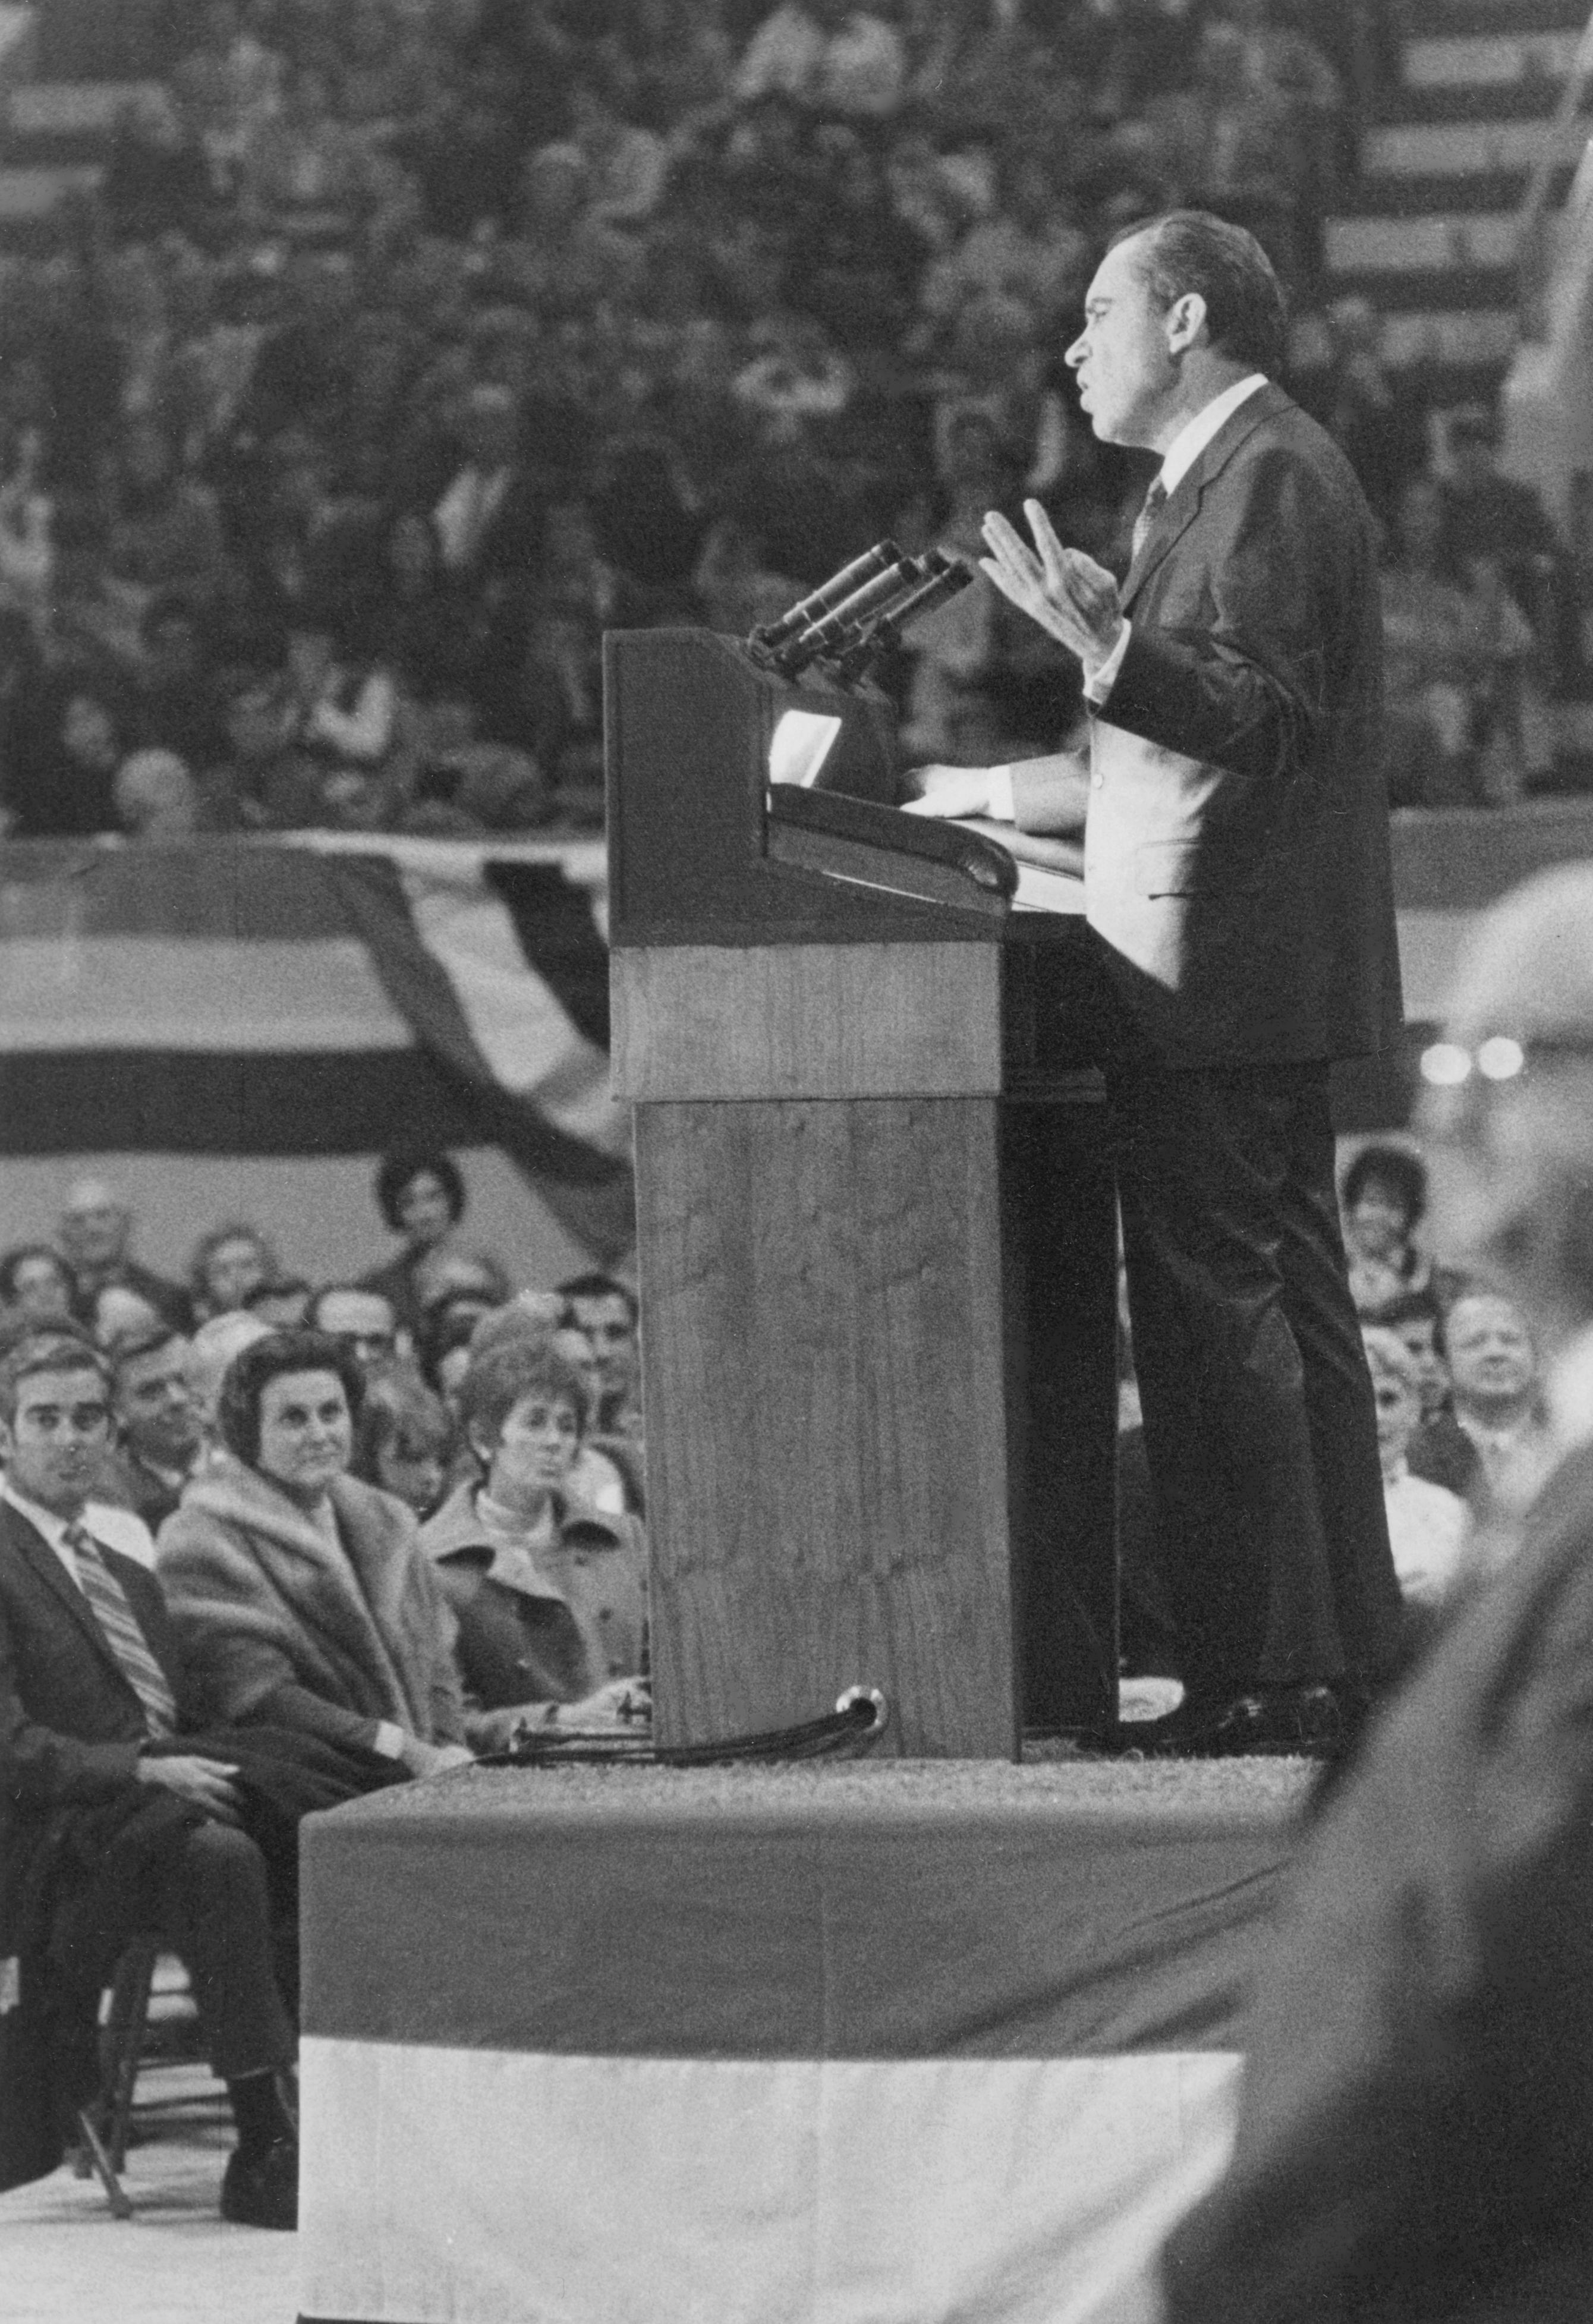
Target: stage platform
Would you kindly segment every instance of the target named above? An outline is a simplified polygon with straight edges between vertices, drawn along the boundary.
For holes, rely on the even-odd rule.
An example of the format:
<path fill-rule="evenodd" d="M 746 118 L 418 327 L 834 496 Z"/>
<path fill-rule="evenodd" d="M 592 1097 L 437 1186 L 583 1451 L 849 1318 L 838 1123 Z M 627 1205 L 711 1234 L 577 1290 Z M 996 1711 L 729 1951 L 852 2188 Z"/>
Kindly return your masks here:
<path fill-rule="evenodd" d="M 323 2324 L 1103 2324 L 1174 2218 L 1220 2167 L 1229 2137 L 1248 1994 L 1311 1775 L 1298 1763 L 869 1763 L 730 1770 L 475 1770 L 376 1796 L 305 1826 L 301 2317 Z"/>

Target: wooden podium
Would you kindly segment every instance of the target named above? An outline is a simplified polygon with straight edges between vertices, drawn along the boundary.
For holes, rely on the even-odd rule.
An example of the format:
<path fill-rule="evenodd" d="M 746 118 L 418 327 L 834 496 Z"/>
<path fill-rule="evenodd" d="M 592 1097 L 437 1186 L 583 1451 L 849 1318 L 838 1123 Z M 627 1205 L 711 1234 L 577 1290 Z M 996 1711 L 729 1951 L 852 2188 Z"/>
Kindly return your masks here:
<path fill-rule="evenodd" d="M 890 721 L 877 698 L 774 676 L 733 641 L 702 631 L 612 633 L 604 646 L 615 1093 L 633 1104 L 653 1577 L 652 1655 L 658 1739 L 693 1742 L 816 1716 L 854 1683 L 882 1689 L 891 1719 L 879 1748 L 909 1756 L 1016 1757 L 1023 1729 L 1100 1731 L 1116 1714 L 1115 1203 L 1098 1080 L 1071 999 L 1084 989 L 1082 918 L 1014 908 L 1015 863 L 986 838 L 897 813 Z M 811 767 L 826 744 L 818 788 L 770 781 L 771 767 Z"/>

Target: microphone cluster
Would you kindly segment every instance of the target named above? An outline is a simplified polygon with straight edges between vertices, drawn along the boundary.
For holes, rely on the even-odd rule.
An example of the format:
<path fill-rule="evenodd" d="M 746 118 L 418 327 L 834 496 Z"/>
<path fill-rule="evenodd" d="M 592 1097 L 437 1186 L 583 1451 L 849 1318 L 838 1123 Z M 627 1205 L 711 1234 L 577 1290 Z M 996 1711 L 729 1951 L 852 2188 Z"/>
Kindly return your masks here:
<path fill-rule="evenodd" d="M 752 632 L 750 649 L 789 679 L 821 659 L 831 664 L 843 680 L 856 680 L 899 638 L 902 625 L 945 602 L 972 582 L 975 575 L 967 564 L 934 549 L 914 558 L 887 538 L 854 559 L 774 622 Z"/>

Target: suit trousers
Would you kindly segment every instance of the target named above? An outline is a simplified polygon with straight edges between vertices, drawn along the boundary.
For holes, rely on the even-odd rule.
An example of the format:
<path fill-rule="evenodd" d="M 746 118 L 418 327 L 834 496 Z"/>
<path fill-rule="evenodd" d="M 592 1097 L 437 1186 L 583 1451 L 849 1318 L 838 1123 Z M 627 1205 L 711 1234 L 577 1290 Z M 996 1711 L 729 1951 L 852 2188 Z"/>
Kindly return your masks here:
<path fill-rule="evenodd" d="M 189 1973 L 214 2070 L 224 2080 L 289 2067 L 295 2055 L 295 2031 L 281 1998 L 273 1966 L 267 1874 L 262 1852 L 243 1831 L 208 1820 L 195 1829 L 162 1885 L 158 1911 L 158 1934 L 183 1960 Z"/>
<path fill-rule="evenodd" d="M 1348 1279 L 1335 1193 L 1335 1153 L 1326 1063 L 1180 1070 L 1158 1059 L 1119 1022 L 1106 1066 L 1136 1361 L 1168 1601 L 1177 1627 L 1182 1676 L 1192 1692 L 1229 1694 L 1256 1684 L 1378 1679 L 1396 1663 L 1404 1618 L 1389 1545 L 1370 1379 Z"/>

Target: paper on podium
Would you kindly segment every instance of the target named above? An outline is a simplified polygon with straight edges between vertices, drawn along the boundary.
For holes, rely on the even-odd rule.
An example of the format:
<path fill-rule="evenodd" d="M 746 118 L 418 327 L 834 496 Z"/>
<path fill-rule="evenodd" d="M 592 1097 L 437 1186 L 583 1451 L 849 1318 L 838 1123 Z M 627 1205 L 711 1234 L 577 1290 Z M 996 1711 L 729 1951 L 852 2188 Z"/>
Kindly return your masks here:
<path fill-rule="evenodd" d="M 1010 823 L 981 816 L 957 818 L 962 826 L 999 845 L 1017 866 L 1017 884 L 1012 908 L 1064 914 L 1083 914 L 1084 905 L 1082 841 L 1040 836 L 1021 831 Z"/>

